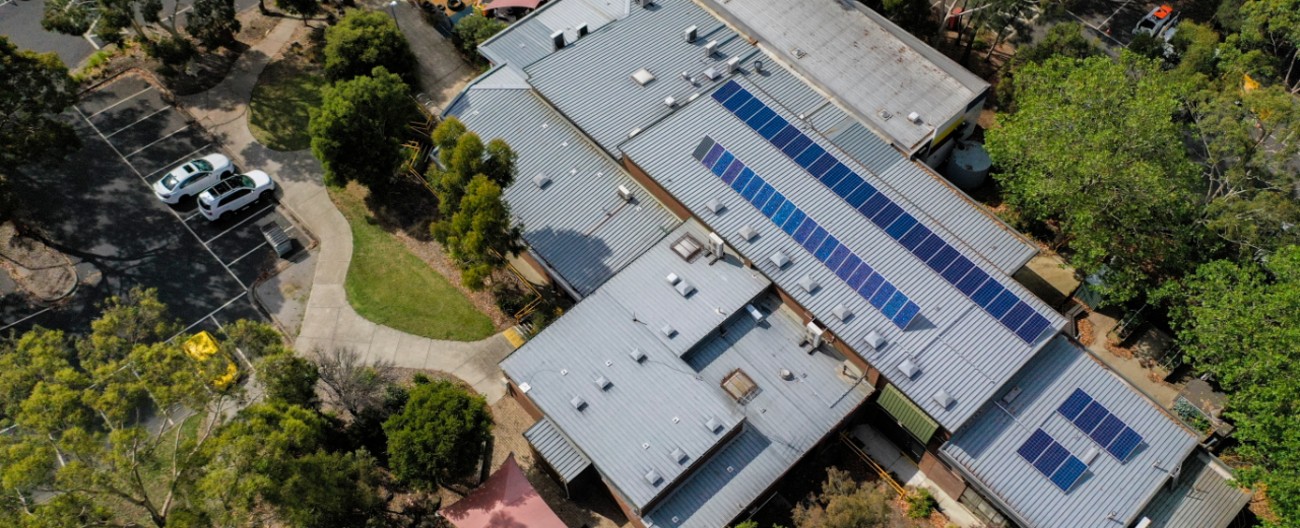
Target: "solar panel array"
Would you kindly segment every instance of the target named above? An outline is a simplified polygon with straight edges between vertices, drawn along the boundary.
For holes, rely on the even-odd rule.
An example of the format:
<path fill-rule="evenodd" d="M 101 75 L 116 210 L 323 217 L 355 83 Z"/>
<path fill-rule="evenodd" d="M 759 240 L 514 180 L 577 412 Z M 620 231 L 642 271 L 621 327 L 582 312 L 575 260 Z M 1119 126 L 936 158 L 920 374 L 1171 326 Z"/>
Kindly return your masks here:
<path fill-rule="evenodd" d="M 1033 343 L 1050 324 L 1049 320 L 995 280 L 897 204 L 818 145 L 795 125 L 780 116 L 765 103 L 734 81 L 730 81 L 713 92 L 712 97 L 775 147 L 830 189 L 974 302 L 1027 343 Z"/>
<path fill-rule="evenodd" d="M 1142 436 L 1081 389 L 1077 389 L 1058 407 L 1058 412 L 1100 445 L 1110 454 L 1121 462 L 1125 462 L 1142 442 Z"/>
<path fill-rule="evenodd" d="M 1067 492 L 1077 483 L 1087 469 L 1087 465 L 1073 455 L 1064 447 L 1041 429 L 1037 429 L 1016 452 L 1061 490 Z"/>
<path fill-rule="evenodd" d="M 861 258 L 831 235 L 812 218 L 743 163 L 732 153 L 709 137 L 704 137 L 693 153 L 694 157 L 748 201 L 779 228 L 791 236 L 850 287 L 899 327 L 905 329 L 919 314 L 920 308 Z"/>

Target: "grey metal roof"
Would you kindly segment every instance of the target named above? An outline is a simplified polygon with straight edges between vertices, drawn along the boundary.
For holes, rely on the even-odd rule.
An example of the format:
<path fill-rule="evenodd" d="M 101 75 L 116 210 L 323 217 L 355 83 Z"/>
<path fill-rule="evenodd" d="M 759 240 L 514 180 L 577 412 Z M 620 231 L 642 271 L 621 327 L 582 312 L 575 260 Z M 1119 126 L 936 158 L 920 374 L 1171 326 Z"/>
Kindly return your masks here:
<path fill-rule="evenodd" d="M 569 40 L 576 39 L 576 27 L 584 23 L 593 31 L 623 16 L 628 12 L 629 0 L 553 0 L 524 17 L 479 45 L 479 52 L 496 66 L 504 65 L 520 73 L 525 66 L 551 53 L 554 49 L 550 35 L 557 31 L 564 31 Z"/>
<path fill-rule="evenodd" d="M 1178 528 L 1192 526 L 1207 528 L 1224 528 L 1237 516 L 1251 499 L 1251 495 L 1231 484 L 1230 470 L 1208 453 L 1199 451 L 1185 462 L 1174 486 L 1163 488 L 1141 514 L 1152 521 L 1148 528 Z"/>
<path fill-rule="evenodd" d="M 516 182 L 506 190 L 505 197 L 513 213 L 524 225 L 524 238 L 538 256 L 559 274 L 580 296 L 589 293 L 680 224 L 678 219 L 644 190 L 622 168 L 527 88 L 507 88 L 518 75 L 500 66 L 463 91 L 445 113 L 456 116 L 485 140 L 501 137 L 518 153 Z M 635 199 L 627 204 L 615 194 L 620 184 L 634 191 Z M 543 189 L 535 186 L 534 176 L 541 174 L 551 179 Z"/>
<path fill-rule="evenodd" d="M 845 102 L 858 117 L 908 152 L 912 152 L 928 138 L 934 128 L 965 112 L 966 106 L 989 87 L 987 83 L 876 13 L 852 0 L 791 2 L 773 2 L 769 0 L 699 0 L 763 46 L 823 90 Z M 915 110 L 926 122 L 921 125 L 912 124 L 904 117 Z M 882 111 L 889 111 L 894 117 L 886 120 L 878 114 Z"/>
<path fill-rule="evenodd" d="M 885 373 L 904 393 L 949 430 L 957 429 L 1065 323 L 1065 320 L 1023 288 L 996 270 L 989 274 L 1047 319 L 1051 329 L 1029 344 L 1021 340 L 827 188 L 812 180 L 811 176 L 707 95 L 622 146 L 626 157 L 638 165 L 695 214 L 842 339 Z M 705 135 L 724 145 L 786 197 L 828 229 L 841 243 L 853 250 L 920 306 L 924 322 L 914 323 L 903 332 L 802 247 L 696 160 L 691 154 Z M 918 218 L 925 218 L 921 210 L 848 158 L 836 153 L 842 161 Z M 988 261 L 947 232 L 942 237 L 982 268 L 990 268 Z M 723 214 L 714 216 L 703 206 L 708 200 L 729 195 L 736 204 Z M 890 342 L 881 352 L 871 352 L 861 340 L 874 329 Z M 921 367 L 921 374 L 909 380 L 898 374 L 893 367 L 908 358 Z M 934 402 L 930 396 L 942 388 L 957 400 L 946 409 Z M 767 259 L 778 250 L 791 257 L 792 263 L 779 271 Z M 795 282 L 808 275 L 822 285 L 815 293 L 806 293 Z M 760 235 L 752 242 L 742 241 L 736 232 L 744 225 L 756 227 Z M 841 303 L 857 314 L 846 322 L 833 317 L 832 312 Z M 830 152 L 836 150 L 821 137 L 812 138 Z M 934 232 L 945 231 L 932 223 Z M 793 116 L 777 112 L 793 121 Z"/>
<path fill-rule="evenodd" d="M 1198 444 L 1195 436 L 1174 421 L 1156 405 L 1063 336 L 1056 338 L 1014 377 L 1003 390 L 941 448 L 941 454 L 988 491 L 987 496 L 998 501 L 1027 528 L 1068 526 L 1076 528 L 1129 526 Z M 1104 451 L 1091 460 L 1082 479 L 1065 493 L 1054 485 L 1016 452 L 1037 429 L 1042 429 L 1075 456 L 1086 460 L 1086 453 L 1099 445 L 1056 410 L 1077 389 L 1081 389 L 1143 437 L 1143 442 L 1125 463 Z M 1021 391 L 1009 404 L 1000 401 L 1015 389 Z"/>
<path fill-rule="evenodd" d="M 525 432 L 524 436 L 537 451 L 558 474 L 565 484 L 573 481 L 579 474 L 591 465 L 591 461 L 569 440 L 562 433 L 548 418 L 544 417 Z"/>
<path fill-rule="evenodd" d="M 808 355 L 797 346 L 804 336 L 800 321 L 770 293 L 753 300 L 769 283 L 733 259 L 712 264 L 704 257 L 687 264 L 669 248 L 679 233 L 708 234 L 695 221 L 686 223 L 502 362 L 502 369 L 580 450 L 588 455 L 598 472 L 632 507 L 640 509 L 663 496 L 654 510 L 658 523 L 665 524 L 661 511 L 668 508 L 688 526 L 717 527 L 729 521 L 868 395 L 835 375 L 842 359 L 822 353 Z M 712 331 L 683 357 L 659 336 L 659 321 L 642 320 L 675 311 L 676 317 L 663 320 L 681 328 L 724 325 L 726 334 Z M 719 386 L 723 375 L 741 367 L 761 390 L 747 405 L 740 405 Z M 728 294 L 729 298 L 703 296 L 678 303 L 680 297 L 663 279 L 670 272 L 703 288 L 748 291 L 748 295 Z M 708 469 L 719 460 L 735 460 L 731 465 L 741 469 L 721 478 Z M 752 301 L 771 314 L 758 326 L 743 307 Z M 699 486 L 710 479 L 714 495 L 670 491 L 681 486 Z M 767 441 L 758 452 L 742 448 L 753 435 L 757 430 Z M 703 456 L 733 434 L 739 435 L 706 461 Z M 721 421 L 722 431 L 714 433 L 703 426 L 710 417 Z M 679 448 L 689 457 L 681 465 L 669 454 Z M 644 477 L 651 469 L 664 479 L 655 486 Z M 779 379 L 782 367 L 797 374 L 793 382 Z M 569 401 L 577 395 L 588 403 L 577 411 Z M 602 391 L 594 381 L 600 375 L 612 384 Z M 632 358 L 634 348 L 647 356 L 640 363 Z"/>

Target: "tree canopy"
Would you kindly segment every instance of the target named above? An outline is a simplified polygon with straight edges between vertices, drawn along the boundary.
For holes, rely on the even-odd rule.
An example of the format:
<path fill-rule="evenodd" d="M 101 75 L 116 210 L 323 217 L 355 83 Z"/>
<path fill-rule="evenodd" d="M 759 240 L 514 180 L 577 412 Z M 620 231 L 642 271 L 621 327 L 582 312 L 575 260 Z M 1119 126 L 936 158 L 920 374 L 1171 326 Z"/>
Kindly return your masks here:
<path fill-rule="evenodd" d="M 475 61 L 481 61 L 477 52 L 478 46 L 505 28 L 507 24 L 494 18 L 489 18 L 477 13 L 473 13 L 462 18 L 457 22 L 453 30 L 453 38 L 456 45 L 466 56 Z"/>
<path fill-rule="evenodd" d="M 71 126 L 53 118 L 57 114 L 63 112 L 77 101 L 77 83 L 69 77 L 67 68 L 54 53 L 39 54 L 18 48 L 5 37 L 0 35 L 0 174 L 20 165 L 57 156 L 80 144 Z"/>
<path fill-rule="evenodd" d="M 472 289 L 482 289 L 493 271 L 505 265 L 507 257 L 523 249 L 521 228 L 513 224 L 508 204 L 504 201 L 501 187 L 480 173 L 471 179 L 456 211 L 451 218 L 435 223 L 433 233 L 446 247 L 461 269 L 463 282 Z"/>
<path fill-rule="evenodd" d="M 349 181 L 357 181 L 373 188 L 380 188 L 393 181 L 401 160 L 401 139 L 408 124 L 417 111 L 406 85 L 399 77 L 378 65 L 369 75 L 343 80 L 323 89 L 321 106 L 312 109 L 309 127 L 313 152 L 325 168 L 326 181 L 332 185 L 342 185 Z"/>
<path fill-rule="evenodd" d="M 479 466 L 485 443 L 491 436 L 492 420 L 483 397 L 447 381 L 428 381 L 414 385 L 409 392 L 409 398 L 401 412 L 393 415 L 382 426 L 388 437 L 388 452 L 391 469 L 397 478 L 418 488 L 432 490 L 445 483 L 465 477 Z"/>
<path fill-rule="evenodd" d="M 185 31 L 192 37 L 205 46 L 211 48 L 231 43 L 242 27 L 236 16 L 234 0 L 195 0 L 191 10 L 186 16 Z"/>
<path fill-rule="evenodd" d="M 397 75 L 410 86 L 418 89 L 417 61 L 405 37 L 391 17 L 380 11 L 352 10 L 336 24 L 326 29 L 324 52 L 324 70 L 327 78 L 334 82 L 371 74 L 374 68 L 382 66 L 389 72 Z"/>

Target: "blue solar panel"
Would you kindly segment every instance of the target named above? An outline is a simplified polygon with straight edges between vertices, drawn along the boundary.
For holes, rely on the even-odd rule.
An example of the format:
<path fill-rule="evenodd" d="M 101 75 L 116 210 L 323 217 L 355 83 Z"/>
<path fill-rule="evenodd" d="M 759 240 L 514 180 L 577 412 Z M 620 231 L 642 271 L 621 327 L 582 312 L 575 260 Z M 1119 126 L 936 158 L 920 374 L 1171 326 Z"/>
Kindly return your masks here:
<path fill-rule="evenodd" d="M 1051 475 L 1070 455 L 1068 451 L 1058 443 L 1053 442 L 1047 449 L 1035 462 L 1034 466 L 1045 475 Z"/>
<path fill-rule="evenodd" d="M 908 301 L 906 296 L 900 292 L 896 292 L 885 304 L 880 311 L 888 317 L 892 318 Z"/>
<path fill-rule="evenodd" d="M 713 97 L 720 102 L 725 100 L 741 89 L 740 85 L 733 81 L 729 81 L 713 93 Z"/>
<path fill-rule="evenodd" d="M 819 146 L 815 144 L 812 144 L 795 158 L 795 162 L 811 173 L 811 168 L 814 162 L 818 161 L 826 152 Z"/>
<path fill-rule="evenodd" d="M 774 139 L 779 133 L 787 128 L 788 122 L 783 118 L 779 116 L 775 116 L 764 125 L 757 132 L 769 141 L 774 141 Z"/>
<path fill-rule="evenodd" d="M 838 183 L 845 177 L 853 173 L 852 171 L 842 164 L 837 162 L 820 177 L 820 181 L 826 186 L 831 188 Z"/>
<path fill-rule="evenodd" d="M 725 171 L 720 174 L 720 176 L 724 182 L 731 184 L 743 169 L 747 168 L 741 163 L 732 162 L 730 166 L 727 167 Z"/>
<path fill-rule="evenodd" d="M 860 293 L 864 293 L 860 289 L 870 276 L 874 274 L 872 268 L 864 262 L 853 272 L 853 273 L 847 281 L 848 285 Z M 863 295 L 868 295 L 872 292 L 867 292 Z"/>
<path fill-rule="evenodd" d="M 835 157 L 831 154 L 825 153 L 808 167 L 808 172 L 815 177 L 820 179 L 828 170 L 835 166 L 836 162 Z"/>
<path fill-rule="evenodd" d="M 779 226 L 783 225 L 789 218 L 792 212 L 793 212 L 797 209 L 791 201 L 785 201 L 772 216 L 772 221 Z"/>
<path fill-rule="evenodd" d="M 743 120 L 747 120 L 761 109 L 766 109 L 766 105 L 757 98 L 751 99 L 736 112 L 736 116 Z"/>
<path fill-rule="evenodd" d="M 994 280 L 988 280 L 971 295 L 972 301 L 984 308 L 999 295 L 1006 290 Z"/>
<path fill-rule="evenodd" d="M 880 288 L 886 284 L 883 277 L 878 273 L 871 271 L 867 278 L 857 290 L 860 296 L 870 299 Z"/>
<path fill-rule="evenodd" d="M 859 187 L 864 184 L 863 180 L 855 174 L 851 174 L 847 175 L 838 183 L 831 188 L 833 192 L 842 198 L 846 198 L 852 194 Z"/>
<path fill-rule="evenodd" d="M 905 213 L 896 218 L 885 230 L 888 235 L 895 240 L 900 240 L 911 228 L 917 224 L 917 220 L 909 214 Z"/>
<path fill-rule="evenodd" d="M 811 253 L 825 241 L 827 235 L 827 231 L 818 225 L 811 234 L 803 241 L 802 245 Z"/>
<path fill-rule="evenodd" d="M 937 253 L 926 262 L 928 266 L 937 272 L 941 272 L 954 262 L 960 255 L 957 251 L 946 245 L 944 245 Z"/>
<path fill-rule="evenodd" d="M 947 268 L 943 270 L 942 275 L 950 284 L 957 285 L 965 274 L 974 268 L 974 264 L 969 260 L 964 257 L 959 255 Z"/>
<path fill-rule="evenodd" d="M 1022 301 L 1015 303 L 1012 309 L 999 319 L 1005 326 L 1014 331 L 1020 327 L 1035 311 Z"/>
<path fill-rule="evenodd" d="M 1073 420 L 1093 401 L 1091 397 L 1081 389 L 1076 389 L 1056 410 L 1068 420 Z"/>
<path fill-rule="evenodd" d="M 1103 446 L 1108 446 L 1126 427 L 1123 422 L 1112 414 L 1108 414 L 1104 420 L 1090 433 L 1090 437 L 1099 444 Z"/>
<path fill-rule="evenodd" d="M 978 268 L 972 268 L 955 286 L 965 294 L 975 300 L 973 295 L 980 286 L 989 278 L 987 274 Z"/>
<path fill-rule="evenodd" d="M 739 108 L 754 98 L 747 92 L 742 90 L 737 93 L 723 102 L 724 107 L 735 113 Z"/>
<path fill-rule="evenodd" d="M 1099 403 L 1094 401 L 1077 417 L 1072 422 L 1085 433 L 1089 433 L 1110 413 Z"/>
<path fill-rule="evenodd" d="M 719 158 L 726 151 L 720 145 L 714 144 L 712 147 L 701 161 L 706 166 L 711 167 L 716 163 Z"/>
<path fill-rule="evenodd" d="M 1041 429 L 1038 429 L 1027 439 L 1017 451 L 1019 455 L 1031 463 L 1035 461 L 1048 447 L 1054 443 L 1053 438 Z"/>
<path fill-rule="evenodd" d="M 772 144 L 778 148 L 783 146 L 801 134 L 795 126 L 788 126 L 776 133 L 773 138 L 769 140 Z"/>
<path fill-rule="evenodd" d="M 868 200 L 877 192 L 874 187 L 864 182 L 851 192 L 844 200 L 856 209 Z"/>
<path fill-rule="evenodd" d="M 922 242 L 930 236 L 931 232 L 923 225 L 917 225 L 906 233 L 899 239 L 899 243 L 910 251 L 914 251 Z"/>
<path fill-rule="evenodd" d="M 879 192 L 874 195 L 861 206 L 857 208 L 858 211 L 869 218 L 879 211 L 885 204 L 889 202 L 888 198 L 883 195 L 885 194 Z"/>
<path fill-rule="evenodd" d="M 796 242 L 802 244 L 812 233 L 818 227 L 815 221 L 808 219 L 808 220 L 799 225 L 798 227 L 792 235 Z"/>
<path fill-rule="evenodd" d="M 716 162 L 710 166 L 715 175 L 719 175 L 723 173 L 734 160 L 734 156 L 728 152 L 724 152 L 721 156 L 719 156 Z"/>
<path fill-rule="evenodd" d="M 1142 437 L 1130 428 L 1126 427 L 1107 448 L 1107 451 L 1122 462 L 1127 460 L 1142 442 Z"/>
<path fill-rule="evenodd" d="M 752 200 L 752 202 L 756 208 L 763 209 L 767 202 L 775 193 L 775 189 L 768 184 L 764 183 L 757 192 Z"/>
<path fill-rule="evenodd" d="M 915 303 L 908 301 L 900 311 L 893 317 L 892 321 L 901 328 L 906 329 L 911 322 L 919 313 L 920 309 Z"/>
<path fill-rule="evenodd" d="M 762 178 L 755 176 L 749 182 L 740 192 L 745 199 L 752 202 L 754 198 L 763 187 L 768 185 Z"/>
<path fill-rule="evenodd" d="M 926 239 L 912 251 L 915 256 L 923 261 L 927 260 L 945 246 L 944 242 L 938 236 L 932 235 Z"/>
<path fill-rule="evenodd" d="M 831 255 L 837 248 L 841 246 L 838 240 L 834 237 L 828 235 L 822 244 L 814 250 L 814 256 L 821 262 L 826 263 Z"/>
<path fill-rule="evenodd" d="M 801 133 L 797 133 L 795 137 L 780 150 L 793 159 L 808 147 L 812 145 L 813 143 L 807 136 Z"/>
<path fill-rule="evenodd" d="M 1000 318 L 1016 304 L 1018 300 L 1015 295 L 1008 290 L 1003 289 L 1002 293 L 990 303 L 986 308 L 989 314 L 996 318 Z"/>
<path fill-rule="evenodd" d="M 843 262 L 836 270 L 836 275 L 847 283 L 848 283 L 856 270 L 862 263 L 861 259 L 851 252 L 848 252 Z"/>
<path fill-rule="evenodd" d="M 1067 493 L 1082 476 L 1088 467 L 1085 464 L 1071 454 L 1055 473 L 1051 476 L 1050 480 L 1059 488 Z"/>
<path fill-rule="evenodd" d="M 774 117 L 776 117 L 776 113 L 766 106 L 764 106 L 747 119 L 746 122 L 752 129 L 759 130 L 770 120 Z"/>
<path fill-rule="evenodd" d="M 762 211 L 765 216 L 775 221 L 774 214 L 787 203 L 786 198 L 778 192 L 774 192 L 773 196 L 765 202 Z"/>
<path fill-rule="evenodd" d="M 885 281 L 877 291 L 870 298 L 869 302 L 878 309 L 881 309 L 897 290 L 893 285 L 886 281 Z"/>
<path fill-rule="evenodd" d="M 1034 342 L 1044 329 L 1048 328 L 1050 323 L 1047 319 L 1039 314 L 1035 313 L 1016 331 L 1016 334 L 1025 341 L 1030 343 Z"/>
<path fill-rule="evenodd" d="M 848 256 L 850 252 L 848 248 L 842 244 L 840 244 L 825 261 L 828 267 L 833 270 L 837 270 Z"/>
<path fill-rule="evenodd" d="M 796 208 L 790 215 L 790 217 L 785 223 L 781 224 L 783 230 L 789 235 L 795 235 L 796 231 L 807 218 L 805 213 Z"/>
<path fill-rule="evenodd" d="M 882 207 L 871 219 L 877 226 L 883 229 L 887 227 L 895 221 L 900 215 L 904 214 L 902 208 L 891 202 Z"/>

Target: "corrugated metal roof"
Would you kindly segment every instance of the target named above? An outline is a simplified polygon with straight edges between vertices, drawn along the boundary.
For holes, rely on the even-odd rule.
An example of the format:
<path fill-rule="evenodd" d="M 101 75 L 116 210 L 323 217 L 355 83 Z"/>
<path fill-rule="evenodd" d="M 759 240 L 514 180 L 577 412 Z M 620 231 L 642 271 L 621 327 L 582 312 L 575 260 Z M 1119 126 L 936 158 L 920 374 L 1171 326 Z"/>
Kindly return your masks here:
<path fill-rule="evenodd" d="M 909 400 L 893 385 L 886 385 L 876 402 L 892 416 L 899 421 L 900 425 L 917 437 L 923 444 L 928 442 L 938 428 L 938 424 L 913 403 Z"/>
<path fill-rule="evenodd" d="M 946 57 L 871 10 L 851 0 L 810 2 L 772 2 L 768 0 L 699 0 L 743 32 L 762 43 L 767 50 L 780 56 L 783 61 L 819 87 L 847 104 L 858 117 L 908 152 L 912 152 L 928 138 L 934 128 L 965 112 L 967 105 L 988 88 L 988 84 Z M 917 111 L 926 122 L 919 126 L 901 117 Z M 885 110 L 896 117 L 887 120 L 878 114 Z"/>
<path fill-rule="evenodd" d="M 582 24 L 587 24 L 591 32 L 627 14 L 630 0 L 555 0 L 534 11 L 482 43 L 479 48 L 480 53 L 495 65 L 505 65 L 519 72 L 526 66 L 552 53 L 555 49 L 550 35 L 557 31 L 565 31 L 569 41 L 576 39 L 576 27 Z"/>
<path fill-rule="evenodd" d="M 906 395 L 949 430 L 955 430 L 1048 340 L 1050 332 L 1027 345 L 827 188 L 812 180 L 810 175 L 748 127 L 740 124 L 730 112 L 706 96 L 623 146 L 624 153 L 679 200 L 840 337 L 884 371 Z M 723 144 L 785 196 L 830 230 L 832 235 L 859 255 L 920 306 L 923 321 L 902 332 L 833 273 L 693 157 L 693 150 L 706 134 Z M 1063 327 L 1065 320 L 1005 275 L 995 279 L 1046 318 L 1055 331 Z M 841 161 L 855 170 L 908 210 L 917 209 L 870 175 L 864 168 L 845 158 Z M 715 217 L 704 208 L 709 199 L 729 195 L 739 202 L 726 214 Z M 889 343 L 882 352 L 870 353 L 862 343 L 863 336 L 873 330 L 882 334 Z M 912 379 L 903 379 L 892 368 L 907 357 L 920 365 L 922 373 Z M 767 258 L 779 250 L 790 256 L 793 263 L 778 272 Z M 933 402 L 931 395 L 942 388 L 957 400 L 946 409 Z M 802 291 L 795 282 L 808 275 L 823 286 L 815 294 Z M 757 228 L 761 235 L 752 242 L 741 241 L 736 233 L 745 224 Z M 843 303 L 857 314 L 846 322 L 834 318 L 832 310 Z M 943 236 L 975 263 L 985 260 L 955 241 L 957 237 Z M 825 139 L 813 138 L 826 148 Z"/>
<path fill-rule="evenodd" d="M 990 492 L 985 495 L 1001 502 L 1026 528 L 1067 526 L 1076 528 L 1129 526 L 1197 445 L 1196 436 L 1176 423 L 1163 410 L 1064 337 L 1057 337 L 1014 377 L 1002 391 L 940 449 L 943 455 Z M 1086 452 L 1099 449 L 1096 443 L 1056 410 L 1077 389 L 1081 389 L 1143 437 L 1144 443 L 1124 463 L 1103 450 L 1089 461 Z M 1037 429 L 1043 430 L 1071 453 L 1089 465 L 1081 480 L 1067 491 L 1060 490 L 1016 452 Z M 999 401 L 1015 390 L 1021 391 L 1009 404 Z"/>
<path fill-rule="evenodd" d="M 1150 528 L 1179 528 L 1193 526 L 1204 528 L 1226 528 L 1252 498 L 1250 494 L 1237 488 L 1230 483 L 1231 475 L 1228 468 L 1213 458 L 1209 453 L 1198 452 L 1184 463 L 1176 485 L 1162 489 L 1143 512 L 1143 516 L 1151 520 Z"/>
<path fill-rule="evenodd" d="M 591 465 L 591 461 L 570 441 L 560 431 L 549 418 L 544 417 L 525 432 L 524 436 L 537 451 L 558 474 L 565 484 L 570 483 L 583 471 Z"/>
<path fill-rule="evenodd" d="M 530 90 L 495 88 L 499 76 L 515 76 L 508 69 L 498 68 L 462 93 L 447 110 L 447 115 L 455 115 L 485 140 L 501 137 L 518 153 L 516 182 L 504 192 L 513 214 L 523 223 L 525 242 L 581 296 L 590 293 L 679 224 L 679 220 L 644 190 L 617 164 Z M 626 204 L 615 192 L 620 184 L 634 190 L 635 200 Z M 538 188 L 533 179 L 542 174 L 551 180 L 544 188 Z"/>

